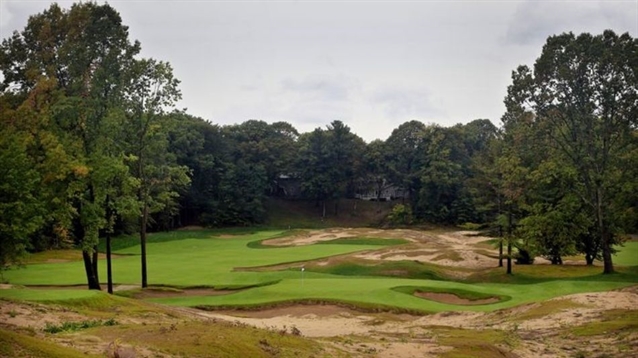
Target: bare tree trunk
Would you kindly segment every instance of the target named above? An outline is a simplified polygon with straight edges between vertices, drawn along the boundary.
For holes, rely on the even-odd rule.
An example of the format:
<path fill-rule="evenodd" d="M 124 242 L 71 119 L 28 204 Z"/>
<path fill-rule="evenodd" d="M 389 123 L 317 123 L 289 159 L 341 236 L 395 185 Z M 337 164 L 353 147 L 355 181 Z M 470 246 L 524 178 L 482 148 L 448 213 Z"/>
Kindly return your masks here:
<path fill-rule="evenodd" d="M 107 289 L 109 294 L 113 294 L 113 283 L 112 272 L 111 249 L 111 236 L 110 232 L 107 232 L 106 237 L 106 249 L 107 271 Z"/>
<path fill-rule="evenodd" d="M 147 271 L 146 248 L 147 234 L 146 229 L 148 218 L 148 208 L 145 202 L 142 211 L 142 215 L 140 219 L 140 234 L 141 256 L 142 283 L 142 288 L 146 288 L 148 286 L 147 279 Z"/>
<path fill-rule="evenodd" d="M 511 244 L 512 239 L 513 227 L 512 228 L 513 222 L 513 215 L 511 205 L 511 203 L 509 207 L 508 218 L 508 228 L 507 251 L 507 274 L 512 274 L 512 242 Z"/>
<path fill-rule="evenodd" d="M 497 267 L 503 267 L 503 232 L 502 225 L 499 225 L 499 266 Z"/>
<path fill-rule="evenodd" d="M 100 287 L 99 275 L 98 270 L 98 248 L 96 244 L 93 249 L 92 256 L 92 266 L 96 282 L 97 282 L 97 286 Z"/>
<path fill-rule="evenodd" d="M 512 246 L 510 241 L 508 241 L 507 248 L 507 269 L 506 273 L 508 274 L 512 274 Z"/>
<path fill-rule="evenodd" d="M 325 219 L 326 215 L 326 203 L 324 199 L 322 202 L 322 220 Z"/>
<path fill-rule="evenodd" d="M 602 250 L 603 263 L 604 267 L 603 273 L 606 274 L 611 274 L 615 272 L 613 265 L 611 251 L 611 246 L 609 242 L 611 240 L 607 239 L 609 238 L 603 237 Z M 605 236 L 610 236 L 607 232 Z"/>
<path fill-rule="evenodd" d="M 501 236 L 499 243 L 499 266 L 497 267 L 503 267 L 503 239 Z"/>
<path fill-rule="evenodd" d="M 113 294 L 113 283 L 112 272 L 111 239 L 111 235 L 112 229 L 111 224 L 113 220 L 114 212 L 111 207 L 111 202 L 110 197 L 111 196 L 107 195 L 106 200 L 106 217 L 109 224 L 106 231 L 106 249 L 107 271 L 107 290 L 109 294 Z"/>

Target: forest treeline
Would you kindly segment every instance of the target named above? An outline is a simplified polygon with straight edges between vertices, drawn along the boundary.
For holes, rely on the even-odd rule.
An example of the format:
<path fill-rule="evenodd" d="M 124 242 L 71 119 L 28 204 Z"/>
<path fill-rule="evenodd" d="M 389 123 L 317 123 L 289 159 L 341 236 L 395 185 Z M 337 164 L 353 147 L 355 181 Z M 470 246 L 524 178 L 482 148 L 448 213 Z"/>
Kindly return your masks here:
<path fill-rule="evenodd" d="M 399 125 L 386 140 L 364 141 L 339 119 L 311 132 L 299 133 L 290 123 L 253 120 L 234 125 L 217 125 L 174 108 L 182 93 L 169 63 L 139 56 L 141 43 L 129 39 L 128 30 L 113 7 L 89 2 L 64 9 L 55 4 L 30 18 L 25 28 L 1 42 L 0 67 L 4 78 L 0 88 L 0 268 L 17 261 L 27 251 L 74 245 L 82 249 L 89 288 L 100 288 L 97 267 L 97 243 L 105 237 L 109 251 L 111 235 L 126 231 L 139 232 L 142 251 L 142 285 L 146 287 L 146 229 L 167 229 L 195 223 L 212 227 L 261 224 L 267 216 L 265 201 L 269 195 L 283 195 L 281 183 L 284 179 L 298 183 L 298 199 L 310 200 L 338 215 L 338 200 L 394 186 L 403 192 L 388 220 L 401 226 L 414 223 L 475 224 L 492 231 L 508 247 L 504 257 L 513 258 L 512 247 L 516 247 L 521 264 L 540 254 L 558 265 L 564 256 L 582 253 L 589 264 L 602 259 L 605 273 L 613 273 L 612 252 L 626 232 L 638 232 L 638 41 L 627 34 L 618 35 L 609 30 L 599 35 L 563 33 L 549 38 L 532 68 L 523 65 L 513 71 L 505 102 L 507 109 L 498 127 L 485 118 L 447 128 L 414 120 Z"/>

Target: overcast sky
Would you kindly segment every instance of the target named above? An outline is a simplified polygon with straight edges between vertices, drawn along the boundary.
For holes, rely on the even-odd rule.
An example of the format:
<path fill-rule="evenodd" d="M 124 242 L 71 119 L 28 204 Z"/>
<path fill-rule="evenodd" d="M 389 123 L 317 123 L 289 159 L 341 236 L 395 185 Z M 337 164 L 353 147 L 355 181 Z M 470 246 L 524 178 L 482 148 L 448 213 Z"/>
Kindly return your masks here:
<path fill-rule="evenodd" d="M 217 1 L 207 0 L 191 1 L 109 1 L 120 13 L 133 38 L 142 43 L 142 56 L 170 62 L 181 83 L 183 98 L 177 108 L 187 108 L 189 113 L 219 124 L 239 123 L 249 119 L 291 122 L 301 133 L 325 126 L 334 120 L 341 120 L 365 140 L 386 139 L 394 128 L 407 121 L 414 120 L 448 126 L 486 117 L 499 126 L 504 109 L 503 101 L 512 70 L 521 64 L 532 65 L 548 36 L 568 31 L 598 33 L 606 29 L 638 37 L 638 1 L 503 1 Z M 38 13 L 49 7 L 50 1 L 0 0 L 0 30 L 2 39 L 25 27 L 29 15 Z M 58 1 L 61 6 L 69 7 L 72 2 Z"/>

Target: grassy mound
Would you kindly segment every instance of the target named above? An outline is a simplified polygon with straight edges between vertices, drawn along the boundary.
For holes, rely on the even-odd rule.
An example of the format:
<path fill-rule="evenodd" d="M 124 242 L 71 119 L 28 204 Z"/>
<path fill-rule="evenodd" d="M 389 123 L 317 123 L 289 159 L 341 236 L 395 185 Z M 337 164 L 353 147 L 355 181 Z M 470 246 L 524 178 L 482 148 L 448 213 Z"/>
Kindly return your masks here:
<path fill-rule="evenodd" d="M 56 344 L 56 343 L 41 339 L 33 334 L 17 331 L 11 331 L 0 327 L 0 357 L 10 357 L 49 358 L 70 358 L 93 357 L 102 357 L 104 355 L 90 354 Z"/>

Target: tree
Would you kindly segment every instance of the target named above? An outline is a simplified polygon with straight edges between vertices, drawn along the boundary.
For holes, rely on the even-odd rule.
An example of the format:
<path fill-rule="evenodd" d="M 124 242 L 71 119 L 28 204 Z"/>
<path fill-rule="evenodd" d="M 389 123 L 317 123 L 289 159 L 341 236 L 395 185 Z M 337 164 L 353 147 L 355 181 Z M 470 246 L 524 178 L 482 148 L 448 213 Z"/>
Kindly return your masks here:
<path fill-rule="evenodd" d="M 394 130 L 386 141 L 386 146 L 390 181 L 403 189 L 407 192 L 413 207 L 420 187 L 420 174 L 421 166 L 419 162 L 420 149 L 422 150 L 426 128 L 423 123 L 416 121 L 411 121 L 402 124 Z"/>
<path fill-rule="evenodd" d="M 256 120 L 250 120 L 237 125 L 223 127 L 224 131 L 230 141 L 229 148 L 234 161 L 241 159 L 254 167 L 259 167 L 266 172 L 265 183 L 269 193 L 273 193 L 276 189 L 276 182 L 279 175 L 290 173 L 294 156 L 298 134 L 297 130 L 287 122 L 276 122 L 272 124 Z"/>
<path fill-rule="evenodd" d="M 612 258 L 613 246 L 617 241 L 618 222 L 614 214 L 614 200 L 622 185 L 619 180 L 626 170 L 625 155 L 630 147 L 632 131 L 638 124 L 638 55 L 638 41 L 627 34 L 617 35 L 608 29 L 603 34 L 595 36 L 585 33 L 578 36 L 568 33 L 549 37 L 540 56 L 535 62 L 533 74 L 527 66 L 520 66 L 514 74 L 509 92 L 514 94 L 519 106 L 534 113 L 536 127 L 549 138 L 548 142 L 562 155 L 561 163 L 574 169 L 581 185 L 574 185 L 574 192 L 588 209 L 589 215 L 594 218 L 597 235 L 600 241 L 605 274 L 614 272 Z"/>
<path fill-rule="evenodd" d="M 114 135 L 104 130 L 113 127 L 108 124 L 112 110 L 117 107 L 122 98 L 124 73 L 139 50 L 139 44 L 129 42 L 127 28 L 122 25 L 120 15 L 108 5 L 98 5 L 94 3 L 74 4 L 70 10 L 62 10 L 55 4 L 40 14 L 31 17 L 22 33 L 15 32 L 11 38 L 3 41 L 0 59 L 0 69 L 4 75 L 2 89 L 18 102 L 27 100 L 41 94 L 48 97 L 49 102 L 44 103 L 47 112 L 42 108 L 34 108 L 34 112 L 46 117 L 45 129 L 63 147 L 55 152 L 62 153 L 69 170 L 66 193 L 59 200 L 69 199 L 71 205 L 60 205 L 67 213 L 58 212 L 61 217 L 73 218 L 73 225 L 66 219 L 56 220 L 65 224 L 58 228 L 62 231 L 69 227 L 82 250 L 89 289 L 100 289 L 97 267 L 97 254 L 96 247 L 100 230 L 107 226 L 104 189 L 109 184 L 96 168 L 108 171 L 105 166 L 110 162 L 110 151 L 105 148 L 106 139 Z"/>
<path fill-rule="evenodd" d="M 499 134 L 489 141 L 484 151 L 473 157 L 471 166 L 474 176 L 467 182 L 469 189 L 473 194 L 476 206 L 476 209 L 479 214 L 480 222 L 487 223 L 488 230 L 500 239 L 498 241 L 499 251 L 499 267 L 503 267 L 503 259 L 504 229 L 507 225 L 507 221 L 502 219 L 505 206 L 503 192 L 503 180 L 502 175 L 497 164 L 505 145 L 501 131 L 497 133 Z"/>
<path fill-rule="evenodd" d="M 228 134 L 225 128 L 210 123 L 200 118 L 194 117 L 182 112 L 172 112 L 168 117 L 174 123 L 169 126 L 169 151 L 175 155 L 176 163 L 182 166 L 188 167 L 191 172 L 191 184 L 188 188 L 180 197 L 179 203 L 180 209 L 180 224 L 185 225 L 192 225 L 217 226 L 225 224 L 220 214 L 223 210 L 220 203 L 223 193 L 221 189 L 222 183 L 226 176 L 228 165 L 232 163 L 232 140 L 228 138 Z"/>
<path fill-rule="evenodd" d="M 168 152 L 168 131 L 167 126 L 170 122 L 165 115 L 166 110 L 172 107 L 182 97 L 178 87 L 179 81 L 174 78 L 171 66 L 167 63 L 150 59 L 134 60 L 127 78 L 128 82 L 124 105 L 125 114 L 127 118 L 126 127 L 130 130 L 129 143 L 129 151 L 134 157 L 132 172 L 139 182 L 137 196 L 140 208 L 139 219 L 139 228 L 141 252 L 141 265 L 142 287 L 148 287 L 146 244 L 150 215 L 168 209 L 173 209 L 178 195 L 175 189 L 187 185 L 189 181 L 187 167 L 176 165 L 174 156 Z M 175 214 L 174 209 L 171 215 Z"/>
<path fill-rule="evenodd" d="M 322 218 L 325 218 L 326 212 L 326 205 L 325 201 L 335 193 L 337 186 L 333 177 L 337 176 L 334 172 L 335 167 L 330 161 L 330 153 L 328 134 L 320 128 L 316 128 L 313 132 L 302 134 L 299 139 L 299 155 L 297 161 L 298 174 L 301 180 L 301 184 L 302 192 L 308 197 L 316 201 L 317 205 L 322 204 Z"/>
<path fill-rule="evenodd" d="M 38 193 L 38 185 L 41 181 L 40 173 L 35 169 L 35 163 L 27 154 L 28 148 L 32 139 L 25 133 L 18 132 L 8 126 L 0 129 L 0 176 L 2 180 L 0 184 L 0 236 L 0 272 L 7 266 L 19 261 L 26 253 L 29 243 L 29 236 L 38 230 L 44 223 L 44 206 Z"/>
<path fill-rule="evenodd" d="M 373 189 L 376 194 L 376 199 L 380 200 L 384 189 L 389 185 L 388 176 L 388 169 L 387 165 L 385 143 L 380 140 L 375 140 L 367 144 L 363 156 L 363 175 L 362 182 L 359 189 L 364 190 L 368 190 Z"/>
<path fill-rule="evenodd" d="M 363 155 L 365 143 L 362 139 L 351 132 L 349 127 L 339 120 L 331 122 L 327 127 L 328 146 L 327 157 L 326 159 L 331 167 L 332 178 L 334 189 L 332 196 L 335 200 L 335 208 L 334 213 L 338 216 L 338 204 L 340 198 L 348 196 L 354 196 L 356 177 L 362 172 L 362 163 L 360 159 Z"/>

